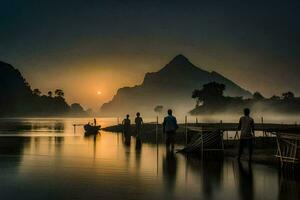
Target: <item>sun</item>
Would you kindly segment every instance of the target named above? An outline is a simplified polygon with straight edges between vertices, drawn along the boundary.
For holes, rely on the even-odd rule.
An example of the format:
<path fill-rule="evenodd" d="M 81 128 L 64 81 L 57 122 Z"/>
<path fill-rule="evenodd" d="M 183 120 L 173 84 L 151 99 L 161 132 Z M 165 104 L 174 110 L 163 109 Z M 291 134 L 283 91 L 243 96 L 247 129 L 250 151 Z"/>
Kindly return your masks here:
<path fill-rule="evenodd" d="M 101 91 L 97 91 L 97 95 L 101 95 L 103 93 Z"/>

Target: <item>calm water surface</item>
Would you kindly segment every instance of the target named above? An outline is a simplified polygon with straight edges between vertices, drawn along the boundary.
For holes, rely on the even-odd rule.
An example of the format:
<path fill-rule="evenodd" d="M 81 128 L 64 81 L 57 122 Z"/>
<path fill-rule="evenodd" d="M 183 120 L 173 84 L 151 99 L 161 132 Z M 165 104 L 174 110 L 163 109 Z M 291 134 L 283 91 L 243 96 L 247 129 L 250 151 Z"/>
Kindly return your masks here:
<path fill-rule="evenodd" d="M 88 119 L 79 118 L 73 119 L 0 119 L 0 189 L 1 199 L 145 199 L 260 199 L 300 199 L 299 183 L 292 174 L 286 175 L 279 173 L 277 169 L 255 163 L 250 166 L 246 163 L 238 164 L 235 160 L 227 159 L 220 161 L 208 161 L 202 162 L 197 159 L 187 158 L 183 155 L 168 153 L 162 145 L 142 143 L 141 148 L 136 148 L 136 142 L 133 137 L 130 146 L 124 145 L 120 134 L 105 132 L 95 136 L 84 136 L 82 127 L 78 127 L 74 133 L 72 123 L 86 123 Z M 102 126 L 115 124 L 116 120 L 107 118 L 98 120 Z"/>

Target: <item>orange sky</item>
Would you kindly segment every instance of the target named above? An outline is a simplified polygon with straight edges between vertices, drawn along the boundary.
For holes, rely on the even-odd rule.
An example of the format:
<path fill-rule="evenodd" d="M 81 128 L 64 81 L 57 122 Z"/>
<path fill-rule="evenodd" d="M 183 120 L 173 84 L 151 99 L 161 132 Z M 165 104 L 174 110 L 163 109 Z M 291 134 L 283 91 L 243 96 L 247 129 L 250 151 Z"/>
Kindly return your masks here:
<path fill-rule="evenodd" d="M 137 85 L 142 83 L 145 73 L 150 72 L 157 71 L 171 60 L 177 53 L 175 51 L 164 56 L 154 55 L 147 56 L 137 55 L 131 55 L 121 56 L 123 55 L 109 56 L 105 55 L 101 57 L 85 59 L 80 57 L 71 61 L 49 61 L 43 64 L 39 61 L 34 61 L 30 60 L 23 63 L 22 67 L 15 65 L 24 75 L 33 88 L 40 88 L 42 92 L 46 93 L 50 90 L 54 90 L 61 87 L 65 92 L 66 99 L 70 103 L 79 102 L 85 108 L 91 108 L 97 111 L 102 104 L 110 100 L 120 87 Z M 261 74 L 268 74 L 265 68 L 256 69 L 255 71 L 251 69 L 253 65 L 261 65 L 259 60 L 249 56 L 244 57 L 240 56 L 239 59 L 234 59 L 234 55 L 229 59 L 215 57 L 212 58 L 211 55 L 202 55 L 195 53 L 187 53 L 183 55 L 186 55 L 192 63 L 201 68 L 210 71 L 214 70 L 222 74 L 226 77 L 234 81 L 242 87 L 251 91 L 261 91 L 265 96 L 269 96 L 273 94 L 279 94 L 283 91 L 291 90 L 291 84 L 284 84 Z M 29 69 L 31 70 L 24 70 L 28 66 L 36 66 Z M 101 91 L 101 95 L 97 95 L 97 91 Z M 274 66 L 279 65 L 275 63 Z"/>

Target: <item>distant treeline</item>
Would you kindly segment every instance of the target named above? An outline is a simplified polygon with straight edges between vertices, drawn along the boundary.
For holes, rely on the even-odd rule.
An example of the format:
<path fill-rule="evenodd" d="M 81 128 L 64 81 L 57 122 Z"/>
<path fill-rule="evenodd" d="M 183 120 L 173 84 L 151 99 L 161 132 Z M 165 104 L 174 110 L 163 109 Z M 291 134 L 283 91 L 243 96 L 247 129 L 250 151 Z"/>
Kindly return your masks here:
<path fill-rule="evenodd" d="M 81 106 L 77 103 L 70 105 L 66 103 L 63 90 L 58 89 L 53 92 L 49 91 L 47 95 L 42 95 L 39 89 L 32 90 L 29 85 L 18 70 L 6 63 L 0 61 L 0 116 L 3 117 L 28 116 L 47 116 L 78 115 L 85 115 L 87 114 Z"/>
<path fill-rule="evenodd" d="M 258 92 L 254 93 L 252 98 L 244 99 L 241 97 L 234 97 L 224 96 L 224 92 L 226 88 L 225 84 L 221 84 L 216 82 L 210 82 L 212 83 L 205 84 L 202 89 L 198 89 L 194 90 L 192 94 L 192 98 L 196 99 L 196 105 L 194 109 L 189 112 L 193 115 L 219 113 L 240 113 L 242 109 L 246 107 L 251 108 L 254 112 L 265 113 L 270 113 L 295 114 L 300 114 L 300 97 L 295 97 L 294 93 L 289 91 L 284 93 L 280 96 L 274 95 L 270 98 L 266 98 Z"/>

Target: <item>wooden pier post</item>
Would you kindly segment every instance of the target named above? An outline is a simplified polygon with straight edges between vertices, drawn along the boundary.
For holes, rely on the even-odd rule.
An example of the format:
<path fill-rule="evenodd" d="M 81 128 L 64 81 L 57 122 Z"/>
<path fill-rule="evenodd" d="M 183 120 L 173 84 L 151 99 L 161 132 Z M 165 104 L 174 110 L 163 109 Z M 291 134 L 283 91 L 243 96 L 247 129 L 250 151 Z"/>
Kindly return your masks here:
<path fill-rule="evenodd" d="M 74 129 L 74 133 L 76 133 L 76 124 L 73 124 Z"/>
<path fill-rule="evenodd" d="M 239 139 L 239 133 L 238 135 L 239 132 L 237 130 L 234 137 L 234 141 L 235 139 Z"/>
<path fill-rule="evenodd" d="M 202 162 L 203 164 L 204 156 L 204 144 L 203 131 L 203 127 L 201 127 L 201 156 Z"/>
<path fill-rule="evenodd" d="M 156 155 L 157 159 L 156 162 L 157 166 L 156 164 L 157 173 L 157 177 L 158 175 L 158 165 L 159 159 L 158 161 L 159 152 L 158 137 L 158 115 L 156 118 L 156 146 L 157 150 Z"/>
<path fill-rule="evenodd" d="M 261 119 L 261 123 L 263 135 L 264 138 L 266 135 L 266 134 L 264 130 L 264 120 L 262 116 Z"/>
<path fill-rule="evenodd" d="M 158 144 L 158 115 L 156 118 L 156 144 Z"/>
<path fill-rule="evenodd" d="M 226 138 L 227 142 L 229 139 L 228 135 L 228 131 L 226 131 Z"/>
<path fill-rule="evenodd" d="M 188 141 L 187 134 L 187 116 L 185 116 L 185 136 L 186 146 L 188 142 L 187 139 Z"/>

